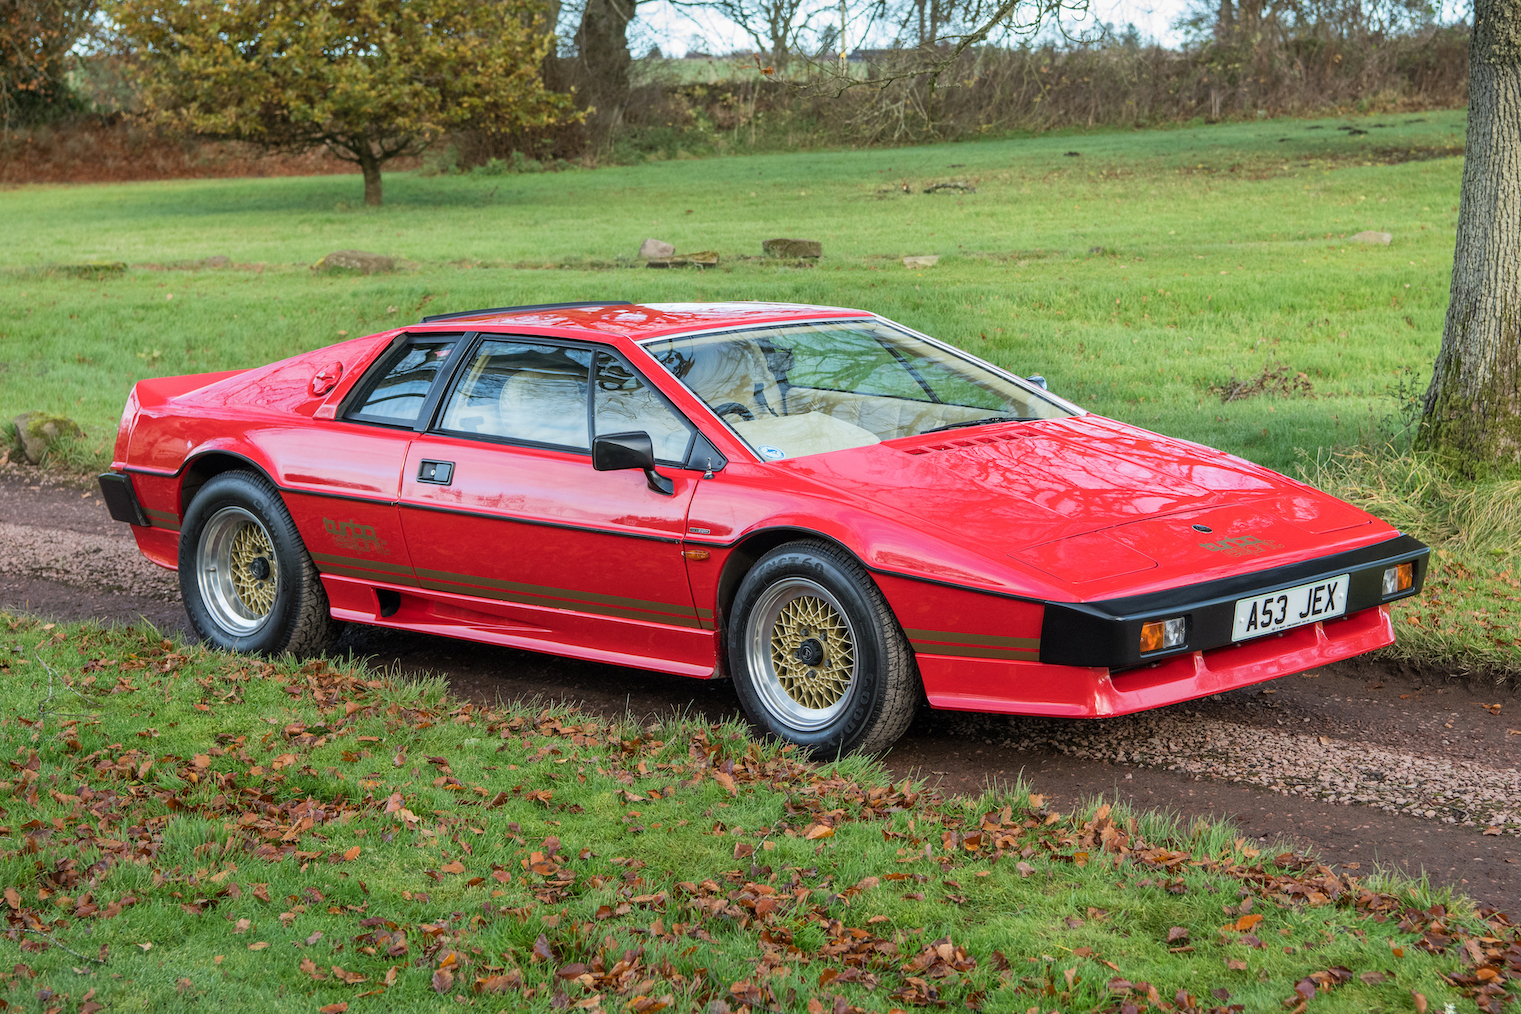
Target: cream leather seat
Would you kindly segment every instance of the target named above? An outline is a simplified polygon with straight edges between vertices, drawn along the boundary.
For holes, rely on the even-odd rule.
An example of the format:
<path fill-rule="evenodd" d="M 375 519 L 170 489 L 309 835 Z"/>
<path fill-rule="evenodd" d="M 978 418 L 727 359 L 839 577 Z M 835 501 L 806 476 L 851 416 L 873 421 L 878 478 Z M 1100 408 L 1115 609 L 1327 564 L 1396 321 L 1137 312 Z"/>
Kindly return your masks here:
<path fill-rule="evenodd" d="M 498 404 L 499 434 L 507 438 L 584 449 L 589 447 L 587 409 L 587 383 L 585 377 L 553 371 L 524 369 L 516 372 L 503 386 Z"/>

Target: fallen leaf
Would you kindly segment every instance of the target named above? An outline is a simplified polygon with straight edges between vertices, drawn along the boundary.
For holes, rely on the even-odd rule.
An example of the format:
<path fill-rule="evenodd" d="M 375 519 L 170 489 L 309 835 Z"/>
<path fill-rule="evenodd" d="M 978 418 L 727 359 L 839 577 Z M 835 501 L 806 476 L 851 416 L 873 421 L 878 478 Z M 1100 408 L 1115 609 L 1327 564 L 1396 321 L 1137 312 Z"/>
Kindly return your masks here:
<path fill-rule="evenodd" d="M 235 934 L 241 934 L 247 931 L 251 928 L 251 920 L 244 918 L 240 918 L 236 922 L 233 932 Z"/>
<path fill-rule="evenodd" d="M 137 943 L 137 946 L 141 948 L 144 952 L 148 952 L 152 949 L 154 945 L 150 942 Z"/>
<path fill-rule="evenodd" d="M 303 958 L 299 966 L 301 971 L 313 979 L 320 981 L 327 979 L 327 974 L 320 971 L 313 961 L 309 958 Z"/>
<path fill-rule="evenodd" d="M 809 827 L 804 834 L 804 838 L 808 840 L 814 840 L 826 838 L 834 836 L 834 829 L 828 825 L 820 824 L 816 824 Z"/>
<path fill-rule="evenodd" d="M 1246 962 L 1232 959 L 1226 959 L 1225 963 L 1228 970 L 1237 971 L 1244 971 L 1248 969 L 1248 965 Z"/>
<path fill-rule="evenodd" d="M 360 855 L 361 851 L 361 847 L 356 845 L 346 850 L 342 855 L 343 861 L 352 861 Z"/>
<path fill-rule="evenodd" d="M 1016 869 L 1021 877 L 1028 877 L 1035 872 L 1035 867 L 1027 862 L 1021 861 L 1016 864 Z"/>
<path fill-rule="evenodd" d="M 367 981 L 366 976 L 360 973 L 347 971 L 338 965 L 332 965 L 331 970 L 335 977 L 347 984 L 353 985 Z"/>
<path fill-rule="evenodd" d="M 348 1009 L 348 1004 L 344 1001 L 339 1001 L 320 1008 L 319 1009 L 319 1014 L 344 1014 Z"/>
<path fill-rule="evenodd" d="M 1235 929 L 1239 932 L 1246 932 L 1250 930 L 1263 920 L 1264 917 L 1259 914 L 1253 913 L 1240 917 L 1235 924 Z"/>
<path fill-rule="evenodd" d="M 452 970 L 440 968 L 434 971 L 432 978 L 432 986 L 435 991 L 440 994 L 448 992 L 453 986 L 454 976 Z"/>
<path fill-rule="evenodd" d="M 722 771 L 714 770 L 713 775 L 714 779 L 728 791 L 731 796 L 737 794 L 737 786 L 732 776 Z"/>
<path fill-rule="evenodd" d="M 1411 993 L 1415 1009 L 1418 1014 L 1426 1014 L 1428 1007 L 1428 1002 L 1426 997 L 1421 993 L 1412 990 Z"/>
<path fill-rule="evenodd" d="M 252 951 L 259 951 L 267 948 L 271 945 L 266 941 L 261 941 L 248 945 L 248 949 Z"/>
<path fill-rule="evenodd" d="M 1188 928 L 1180 926 L 1175 926 L 1169 929 L 1166 939 L 1166 943 L 1172 943 L 1182 939 L 1186 939 L 1190 936 L 1190 932 Z"/>

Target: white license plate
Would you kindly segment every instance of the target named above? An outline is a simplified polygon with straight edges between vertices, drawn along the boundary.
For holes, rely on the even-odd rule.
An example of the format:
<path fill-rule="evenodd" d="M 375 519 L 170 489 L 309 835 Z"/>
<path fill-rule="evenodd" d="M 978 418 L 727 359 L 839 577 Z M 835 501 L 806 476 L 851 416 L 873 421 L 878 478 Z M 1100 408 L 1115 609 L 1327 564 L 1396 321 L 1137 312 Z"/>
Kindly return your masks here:
<path fill-rule="evenodd" d="M 1237 601 L 1233 629 L 1233 641 L 1240 641 L 1342 615 L 1345 611 L 1345 599 L 1350 575 L 1344 574 L 1335 577 Z"/>

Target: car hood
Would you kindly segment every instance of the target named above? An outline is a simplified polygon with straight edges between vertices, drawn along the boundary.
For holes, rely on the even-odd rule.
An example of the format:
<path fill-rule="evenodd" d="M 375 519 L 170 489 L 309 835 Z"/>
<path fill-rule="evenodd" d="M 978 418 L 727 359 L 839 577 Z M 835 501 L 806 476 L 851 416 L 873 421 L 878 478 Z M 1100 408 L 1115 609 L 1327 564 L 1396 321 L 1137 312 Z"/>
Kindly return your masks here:
<path fill-rule="evenodd" d="M 985 557 L 1031 568 L 1071 588 L 1078 599 L 1136 592 L 1274 566 L 1388 537 L 1394 530 L 1361 510 L 1274 472 L 1219 451 L 1091 415 L 1065 419 L 1003 425 L 898 440 L 874 446 L 803 458 L 787 463 L 855 501 L 859 508 L 886 515 Z"/>

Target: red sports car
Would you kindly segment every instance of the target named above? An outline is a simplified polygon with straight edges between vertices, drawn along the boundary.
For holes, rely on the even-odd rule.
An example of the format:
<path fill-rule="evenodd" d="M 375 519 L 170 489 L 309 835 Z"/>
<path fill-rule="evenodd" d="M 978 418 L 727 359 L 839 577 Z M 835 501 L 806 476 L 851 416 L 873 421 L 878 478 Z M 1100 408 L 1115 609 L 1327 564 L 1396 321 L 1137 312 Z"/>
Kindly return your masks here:
<path fill-rule="evenodd" d="M 450 313 L 248 371 L 144 380 L 130 394 L 102 492 L 150 560 L 177 571 L 191 623 L 209 643 L 238 651 L 321 653 L 344 621 L 402 628 L 703 678 L 732 677 L 743 708 L 758 728 L 821 753 L 885 750 L 925 698 L 935 708 L 1074 717 L 1120 714 L 1208 695 L 1353 656 L 1393 642 L 1388 603 L 1420 591 L 1429 550 L 1346 502 L 1222 452 L 1092 415 L 1026 380 L 866 311 L 770 303 L 644 304 L 590 302 Z"/>

